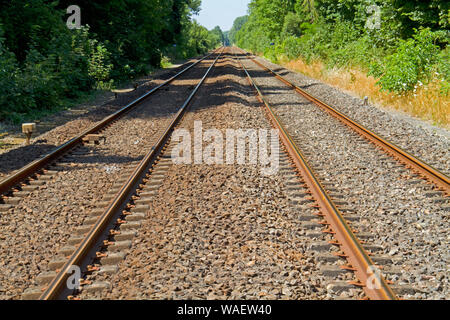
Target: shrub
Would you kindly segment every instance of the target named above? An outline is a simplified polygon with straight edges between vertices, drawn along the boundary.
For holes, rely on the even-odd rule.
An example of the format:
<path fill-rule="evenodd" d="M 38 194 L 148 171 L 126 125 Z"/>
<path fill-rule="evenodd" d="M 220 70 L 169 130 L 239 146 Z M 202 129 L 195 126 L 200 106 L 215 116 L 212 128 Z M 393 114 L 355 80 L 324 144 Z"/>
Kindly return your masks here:
<path fill-rule="evenodd" d="M 9 52 L 4 45 L 5 40 L 3 37 L 3 30 L 0 24 L 0 119 L 5 117 L 10 109 L 11 104 L 19 98 L 20 98 L 20 94 L 17 83 L 19 70 L 18 69 L 17 62 L 13 53 Z"/>
<path fill-rule="evenodd" d="M 440 49 L 433 43 L 436 39 L 436 35 L 427 28 L 416 32 L 412 39 L 405 40 L 400 40 L 397 51 L 393 54 L 386 57 L 381 64 L 377 62 L 371 66 L 370 74 L 376 77 L 380 77 L 378 83 L 383 90 L 391 91 L 401 93 L 412 90 L 419 81 L 428 81 L 431 75 Z"/>
<path fill-rule="evenodd" d="M 297 37 L 301 36 L 301 27 L 302 21 L 300 17 L 294 13 L 289 11 L 287 15 L 286 15 L 282 31 L 284 35 L 291 36 L 297 36 Z"/>

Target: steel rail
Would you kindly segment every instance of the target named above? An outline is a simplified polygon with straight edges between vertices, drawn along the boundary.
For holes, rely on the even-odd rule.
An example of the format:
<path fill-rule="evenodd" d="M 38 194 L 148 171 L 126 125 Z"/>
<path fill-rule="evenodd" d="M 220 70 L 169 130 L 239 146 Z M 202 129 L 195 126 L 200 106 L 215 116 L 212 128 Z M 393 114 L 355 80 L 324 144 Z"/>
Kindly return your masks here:
<path fill-rule="evenodd" d="M 357 284 L 362 287 L 365 293 L 370 299 L 379 300 L 397 300 L 396 296 L 383 277 L 379 274 L 374 277 L 372 273 L 376 270 L 375 264 L 364 249 L 345 219 L 332 200 L 318 179 L 301 151 L 287 131 L 277 115 L 276 115 L 245 67 L 239 58 L 238 60 L 250 83 L 256 91 L 259 98 L 265 107 L 266 113 L 274 126 L 281 132 L 280 138 L 304 181 L 317 203 L 321 213 L 329 226 L 338 242 L 349 263 L 348 268 L 355 272 L 355 276 L 361 281 Z"/>
<path fill-rule="evenodd" d="M 370 130 L 358 123 L 339 111 L 311 95 L 288 80 L 283 77 L 273 70 L 261 63 L 244 51 L 253 62 L 262 68 L 271 73 L 279 80 L 293 89 L 307 99 L 317 105 L 330 114 L 351 128 L 359 134 L 380 147 L 386 152 L 390 154 L 405 164 L 409 168 L 421 175 L 429 181 L 433 183 L 448 196 L 450 195 L 450 178 L 430 165 L 414 156 Z"/>
<path fill-rule="evenodd" d="M 82 142 L 83 137 L 97 132 L 105 127 L 115 120 L 132 110 L 135 106 L 141 102 L 149 96 L 157 91 L 162 87 L 172 82 L 177 78 L 195 66 L 215 53 L 216 53 L 216 49 L 214 51 L 195 62 L 191 64 L 187 67 L 161 84 L 148 91 L 148 92 L 136 99 L 127 105 L 80 134 L 56 148 L 56 149 L 36 160 L 32 162 L 0 181 L 0 195 L 4 194 L 20 183 L 34 174 Z"/>
<path fill-rule="evenodd" d="M 69 276 L 68 273 L 72 266 L 79 266 L 83 260 L 87 257 L 88 253 L 93 249 L 113 217 L 123 207 L 126 202 L 133 194 L 147 170 L 169 138 L 172 132 L 184 115 L 193 98 L 224 51 L 224 47 L 210 66 L 201 80 L 189 96 L 159 139 L 157 143 L 153 146 L 151 150 L 138 165 L 129 178 L 111 201 L 104 213 L 99 218 L 99 219 L 64 265 L 42 294 L 39 299 L 44 300 L 56 299 L 61 291 L 65 290 L 66 281 Z"/>

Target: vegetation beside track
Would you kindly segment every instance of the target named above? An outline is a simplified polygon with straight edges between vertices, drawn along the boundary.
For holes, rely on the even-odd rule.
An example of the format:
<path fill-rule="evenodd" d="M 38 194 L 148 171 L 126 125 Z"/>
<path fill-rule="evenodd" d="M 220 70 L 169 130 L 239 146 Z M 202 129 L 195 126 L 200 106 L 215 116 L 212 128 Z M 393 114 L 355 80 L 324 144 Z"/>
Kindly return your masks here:
<path fill-rule="evenodd" d="M 249 6 L 249 15 L 237 19 L 230 33 L 230 41 L 243 48 L 264 56 L 273 61 L 345 89 L 355 92 L 361 96 L 367 96 L 373 101 L 402 110 L 442 125 L 449 125 L 450 105 L 449 100 L 450 78 L 448 42 L 450 38 L 450 3 L 441 0 L 421 1 L 315 0 L 252 0 Z"/>
<path fill-rule="evenodd" d="M 18 123 L 27 119 L 39 117 L 74 104 L 88 95 L 94 90 L 110 90 L 118 83 L 132 80 L 174 60 L 182 59 L 202 54 L 222 43 L 224 37 L 220 28 L 209 31 L 192 18 L 200 10 L 201 0 L 147 0 L 143 1 L 127 0 L 95 1 L 80 0 L 75 3 L 81 8 L 81 29 L 69 29 L 66 25 L 66 20 L 71 16 L 65 12 L 73 2 L 66 0 L 52 2 L 41 0 L 18 0 L 0 3 L 0 121 Z"/>

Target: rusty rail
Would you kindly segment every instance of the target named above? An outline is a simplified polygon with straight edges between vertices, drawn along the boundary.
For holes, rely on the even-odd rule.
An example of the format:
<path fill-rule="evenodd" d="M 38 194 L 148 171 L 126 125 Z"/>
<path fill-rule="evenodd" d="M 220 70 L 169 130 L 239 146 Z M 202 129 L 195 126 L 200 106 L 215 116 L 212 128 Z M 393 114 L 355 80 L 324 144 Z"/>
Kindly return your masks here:
<path fill-rule="evenodd" d="M 329 226 L 330 230 L 334 235 L 345 257 L 349 263 L 348 268 L 354 271 L 356 276 L 360 281 L 355 284 L 362 287 L 366 294 L 370 299 L 381 300 L 397 300 L 396 295 L 388 285 L 385 279 L 380 275 L 376 279 L 378 285 L 368 286 L 374 279 L 372 275 L 375 265 L 357 238 L 341 213 L 333 202 L 307 162 L 303 154 L 284 127 L 277 115 L 276 115 L 245 67 L 239 58 L 238 60 L 250 83 L 254 87 L 261 102 L 264 104 L 266 112 L 270 121 L 281 133 L 280 138 L 294 164 L 316 201 L 321 213 L 326 221 L 324 223 Z"/>
<path fill-rule="evenodd" d="M 271 73 L 279 80 L 293 89 L 307 99 L 317 105 L 352 129 L 359 134 L 382 149 L 387 153 L 397 159 L 413 171 L 432 183 L 435 184 L 438 189 L 442 191 L 448 196 L 450 196 L 450 178 L 430 165 L 414 156 L 370 130 L 358 123 L 339 111 L 311 95 L 277 73 L 273 70 L 262 64 L 254 58 L 249 56 L 247 52 L 243 51 L 253 62 L 265 70 Z"/>
<path fill-rule="evenodd" d="M 172 82 L 177 78 L 216 52 L 215 50 L 184 69 L 161 84 L 155 87 L 140 97 L 136 99 L 124 107 L 99 122 L 79 135 L 61 145 L 54 150 L 38 159 L 32 162 L 0 181 L 0 195 L 4 194 L 20 183 L 48 165 L 61 156 L 81 143 L 83 138 L 88 135 L 99 131 L 134 108 L 138 104 L 149 96 L 157 91 L 162 87 Z"/>
<path fill-rule="evenodd" d="M 168 140 L 175 127 L 183 117 L 190 103 L 197 92 L 224 51 L 224 47 L 210 66 L 203 77 L 181 107 L 157 142 L 138 165 L 129 178 L 111 201 L 107 208 L 74 252 L 42 294 L 39 300 L 44 300 L 57 299 L 61 292 L 65 290 L 67 278 L 70 277 L 68 273 L 72 266 L 80 266 L 90 253 L 96 246 L 100 237 L 105 231 L 112 219 L 123 207 L 131 197 L 148 169 Z"/>

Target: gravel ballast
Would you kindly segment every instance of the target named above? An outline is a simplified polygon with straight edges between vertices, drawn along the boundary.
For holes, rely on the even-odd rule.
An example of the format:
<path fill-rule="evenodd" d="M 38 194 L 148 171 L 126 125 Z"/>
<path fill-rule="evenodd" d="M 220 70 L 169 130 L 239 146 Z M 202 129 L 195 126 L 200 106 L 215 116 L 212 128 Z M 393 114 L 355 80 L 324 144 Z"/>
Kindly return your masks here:
<path fill-rule="evenodd" d="M 448 298 L 447 275 L 448 249 L 449 238 L 448 231 L 448 211 L 444 208 L 448 203 L 448 198 L 430 198 L 431 187 L 423 181 L 418 181 L 411 172 L 361 138 L 338 121 L 299 95 L 251 61 L 246 59 L 245 65 L 262 91 L 302 150 L 308 154 L 307 159 L 322 181 L 331 182 L 340 193 L 347 204 L 355 210 L 360 217 L 359 221 L 354 223 L 356 229 L 376 235 L 372 242 L 384 248 L 384 253 L 392 257 L 394 265 L 401 267 L 403 271 L 400 276 L 395 278 L 397 285 L 407 285 L 415 288 L 420 292 L 413 295 L 404 295 L 403 298 L 434 299 Z M 442 157 L 447 151 L 440 149 L 434 151 L 441 156 L 439 162 L 448 172 L 448 160 Z M 429 152 L 441 145 L 442 141 L 437 140 Z M 333 90 L 327 96 L 328 102 L 333 101 Z M 392 132 L 400 129 L 392 128 Z"/>
<path fill-rule="evenodd" d="M 330 299 L 326 288 L 329 280 L 319 272 L 320 264 L 315 258 L 315 253 L 309 249 L 312 240 L 307 237 L 298 217 L 305 213 L 294 210 L 289 204 L 289 198 L 283 176 L 278 173 L 271 176 L 262 176 L 259 165 L 172 165 L 154 201 L 124 261 L 119 264 L 119 271 L 112 277 L 104 275 L 89 280 L 110 282 L 111 290 L 94 294 L 82 291 L 80 297 L 84 299 L 100 298 L 105 299 Z M 204 129 L 215 128 L 223 132 L 227 129 L 271 128 L 237 64 L 229 58 L 218 65 L 196 98 L 191 110 L 183 121 L 180 127 L 193 131 L 194 121 L 201 120 Z"/>
<path fill-rule="evenodd" d="M 315 97 L 340 111 L 359 123 L 395 144 L 413 155 L 426 162 L 447 175 L 450 175 L 450 132 L 445 129 L 434 126 L 430 124 L 394 110 L 389 110 L 370 104 L 365 106 L 363 100 L 357 97 L 351 95 L 318 80 L 279 66 L 257 56 L 258 61 L 280 74 L 285 78 Z"/>
<path fill-rule="evenodd" d="M 98 208 L 98 204 L 121 175 L 121 171 L 134 163 L 138 163 L 153 145 L 156 133 L 167 126 L 170 120 L 190 93 L 191 89 L 201 78 L 212 61 L 210 57 L 143 102 L 135 109 L 108 127 L 101 133 L 106 139 L 105 144 L 101 141 L 99 145 L 82 147 L 78 152 L 57 161 L 58 168 L 52 180 L 37 189 L 23 196 L 19 203 L 0 215 L 0 253 L 1 257 L 0 280 L 0 299 L 17 299 L 39 273 L 47 270 L 49 261 L 56 256 L 58 249 L 63 247 L 75 228 L 81 225 L 93 208 Z M 52 131 L 45 136 L 52 137 Z M 59 137 L 53 137 L 55 144 Z M 65 130 L 58 128 L 53 131 Z"/>

